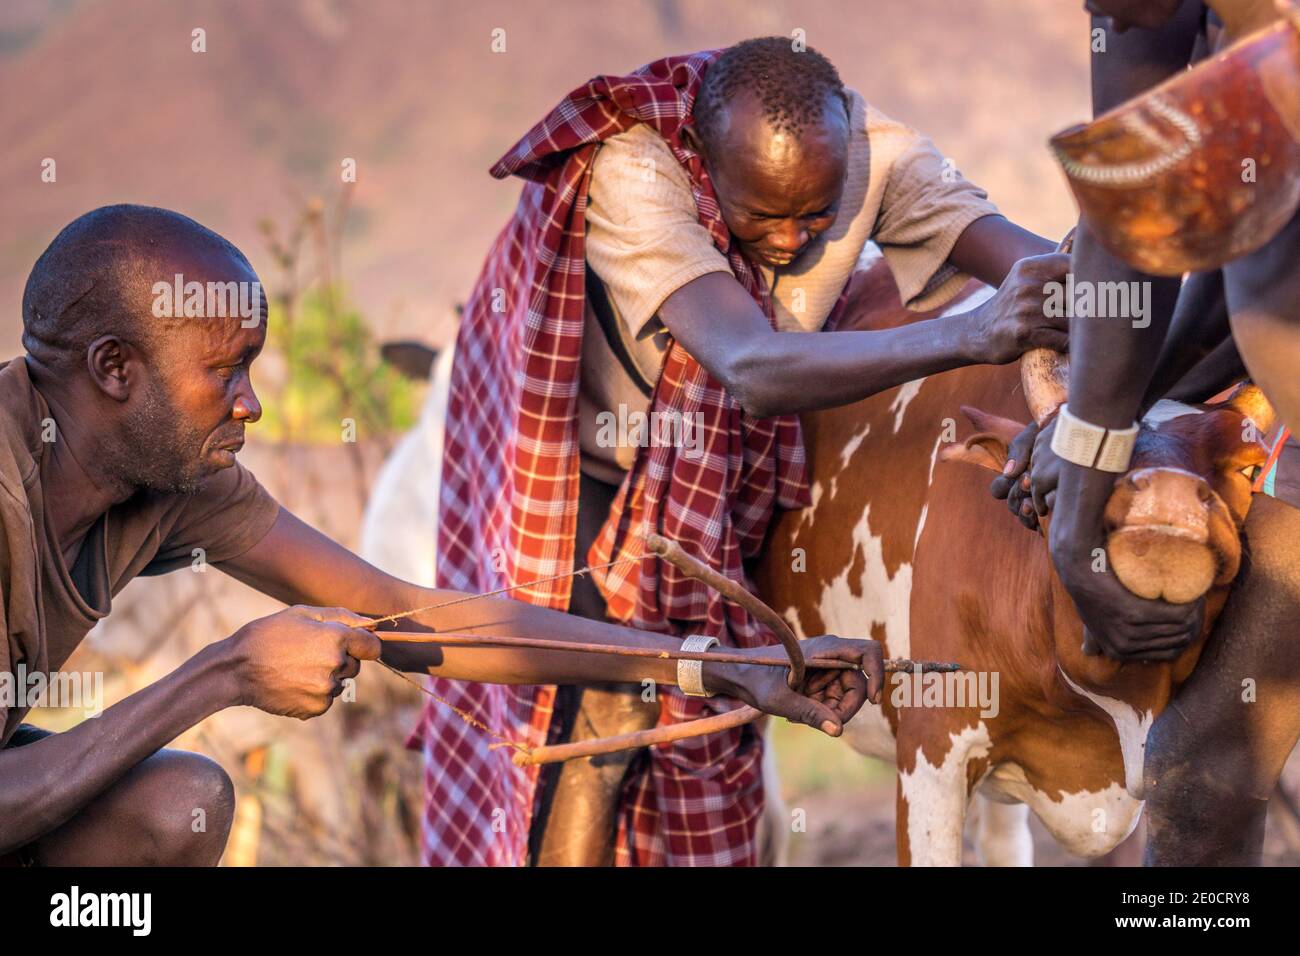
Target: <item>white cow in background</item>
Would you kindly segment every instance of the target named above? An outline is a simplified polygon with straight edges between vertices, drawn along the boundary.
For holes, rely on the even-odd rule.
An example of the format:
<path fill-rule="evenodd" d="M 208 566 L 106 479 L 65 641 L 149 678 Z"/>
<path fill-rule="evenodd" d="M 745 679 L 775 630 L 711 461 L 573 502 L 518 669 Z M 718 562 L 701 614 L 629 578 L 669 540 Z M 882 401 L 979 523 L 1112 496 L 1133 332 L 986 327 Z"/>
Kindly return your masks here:
<path fill-rule="evenodd" d="M 429 587 L 434 586 L 444 431 L 454 350 L 454 344 L 439 352 L 411 343 L 384 346 L 385 357 L 407 375 L 430 378 L 430 386 L 416 426 L 402 438 L 380 470 L 363 518 L 360 548 L 361 556 L 380 569 L 410 582 Z"/>

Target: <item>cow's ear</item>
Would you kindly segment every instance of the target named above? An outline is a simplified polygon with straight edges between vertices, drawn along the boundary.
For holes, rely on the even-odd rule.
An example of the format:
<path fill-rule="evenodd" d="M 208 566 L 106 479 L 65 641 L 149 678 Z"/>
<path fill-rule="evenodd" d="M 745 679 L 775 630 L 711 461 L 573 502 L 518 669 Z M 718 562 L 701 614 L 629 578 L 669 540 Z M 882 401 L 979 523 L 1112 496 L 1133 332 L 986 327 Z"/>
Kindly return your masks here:
<path fill-rule="evenodd" d="M 992 434 L 1003 440 L 1004 444 L 1009 445 L 1026 427 L 1024 423 L 1019 422 L 989 413 L 974 407 L 962 405 L 961 410 L 979 432 Z"/>
<path fill-rule="evenodd" d="M 383 343 L 380 348 L 382 358 L 406 378 L 417 380 L 429 379 L 433 363 L 437 357 L 438 352 L 418 342 L 408 341 L 393 341 Z"/>
<path fill-rule="evenodd" d="M 973 464 L 1001 473 L 1007 459 L 1007 442 L 999 435 L 989 432 L 981 432 L 969 437 L 962 442 L 951 443 L 944 447 L 940 456 L 943 461 L 959 461 Z"/>

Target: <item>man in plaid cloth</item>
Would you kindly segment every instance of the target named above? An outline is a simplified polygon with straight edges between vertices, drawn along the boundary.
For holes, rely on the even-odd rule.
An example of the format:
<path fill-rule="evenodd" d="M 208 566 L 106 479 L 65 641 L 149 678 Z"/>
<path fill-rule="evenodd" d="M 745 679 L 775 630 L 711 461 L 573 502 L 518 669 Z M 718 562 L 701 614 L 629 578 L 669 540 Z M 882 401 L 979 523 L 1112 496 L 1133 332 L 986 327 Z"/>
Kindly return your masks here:
<path fill-rule="evenodd" d="M 820 54 L 784 37 L 651 62 L 627 77 L 600 76 L 573 91 L 494 166 L 492 175 L 526 180 L 515 215 L 494 243 L 466 309 L 453 366 L 440 514 L 438 585 L 468 591 L 539 581 L 514 593 L 529 602 L 684 637 L 699 635 L 742 648 L 771 643 L 771 636 L 740 609 L 642 551 L 641 533 L 656 530 L 726 576 L 748 587 L 743 562 L 757 555 L 774 510 L 809 503 L 798 412 L 849 403 L 916 378 L 968 364 L 1010 362 L 1031 347 L 1065 348 L 1064 320 L 1044 318 L 1041 289 L 1067 267 L 1050 242 L 1007 221 L 923 136 L 871 108 Z M 621 865 L 750 865 L 757 862 L 757 825 L 763 806 L 761 736 L 749 727 L 656 748 L 624 764 L 573 762 L 555 784 L 469 736 L 443 708 L 428 708 L 413 741 L 426 756 L 426 859 L 430 864 L 617 863 Z M 591 737 L 699 717 L 723 708 L 672 688 L 588 691 L 584 700 L 554 687 L 503 688 L 436 682 L 438 691 L 472 712 L 508 718 L 516 732 L 539 742 L 579 730 Z M 1001 288 L 972 312 L 886 331 L 804 335 L 828 327 L 868 240 L 880 245 L 909 307 L 932 310 L 954 296 L 971 275 Z M 519 826 L 503 826 L 502 840 L 466 841 L 442 807 L 459 802 L 532 824 L 531 843 Z M 576 581 L 552 576 L 618 561 Z"/>

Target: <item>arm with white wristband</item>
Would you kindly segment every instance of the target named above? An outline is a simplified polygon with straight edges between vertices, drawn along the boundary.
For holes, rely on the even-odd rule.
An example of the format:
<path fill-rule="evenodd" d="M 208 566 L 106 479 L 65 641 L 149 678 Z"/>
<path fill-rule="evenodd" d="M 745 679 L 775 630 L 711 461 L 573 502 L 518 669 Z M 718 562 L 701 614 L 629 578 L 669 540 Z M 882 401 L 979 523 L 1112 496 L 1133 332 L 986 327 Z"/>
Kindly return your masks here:
<path fill-rule="evenodd" d="M 703 697 L 713 697 L 714 693 L 706 688 L 703 673 L 703 662 L 697 660 L 679 659 L 677 663 L 677 685 L 682 692 L 688 696 Z M 720 643 L 716 637 L 701 635 L 693 635 L 684 640 L 680 649 L 689 652 L 706 652 Z"/>
<path fill-rule="evenodd" d="M 1176 655 L 1199 627 L 1200 607 L 1142 600 L 1124 588 L 1099 556 L 1105 555 L 1106 535 L 1102 516 L 1118 478 L 1128 470 L 1138 432 L 1136 418 L 1170 324 L 1180 285 L 1179 280 L 1142 275 L 1105 252 L 1081 222 L 1076 238 L 1072 265 L 1076 288 L 1113 282 L 1146 284 L 1145 292 L 1131 300 L 1146 302 L 1146 314 L 1127 316 L 1076 315 L 1070 320 L 1070 394 L 1050 427 L 1050 456 L 1043 441 L 1036 443 L 1032 465 L 1035 501 L 1040 500 L 1040 469 L 1055 481 L 1048 532 L 1049 546 L 1059 579 L 1071 596 L 1085 626 L 1085 653 L 1103 652 L 1118 660 L 1163 659 Z"/>
<path fill-rule="evenodd" d="M 1167 336 L 1180 291 L 1181 279 L 1144 275 L 1104 250 L 1084 220 L 1079 222 L 1071 262 L 1075 290 L 1092 293 L 1093 315 L 1073 313 L 1070 323 L 1070 385 L 1064 413 L 1052 425 L 1052 449 L 1041 440 L 1034 445 L 1032 484 L 1035 504 L 1050 503 L 1049 546 L 1058 577 L 1070 595 L 1085 626 L 1084 652 L 1101 652 L 1120 660 L 1155 660 L 1176 657 L 1199 629 L 1201 607 L 1143 600 L 1130 593 L 1108 569 L 1103 514 L 1128 453 L 1124 451 Z M 1098 116 L 1185 68 L 1198 28 L 1193 10 L 1185 18 L 1175 18 L 1161 28 L 1116 31 L 1106 17 L 1093 16 L 1090 29 L 1105 32 L 1107 52 L 1095 51 L 1092 57 L 1093 116 Z M 1127 289 L 1131 315 L 1099 315 L 1104 290 Z M 1054 485 L 1051 494 L 1038 488 L 1040 465 Z M 1057 440 L 1055 428 L 1067 432 Z"/>
<path fill-rule="evenodd" d="M 1140 427 L 1136 421 L 1126 428 L 1110 429 L 1086 421 L 1072 414 L 1067 403 L 1059 408 L 1051 442 L 1051 450 L 1063 460 L 1079 466 L 1117 474 L 1127 471 Z"/>
<path fill-rule="evenodd" d="M 801 641 L 806 660 L 835 659 L 857 663 L 857 669 L 811 669 L 799 693 L 787 686 L 788 668 L 763 664 L 720 665 L 682 658 L 676 661 L 676 685 L 688 697 L 730 696 L 758 708 L 819 729 L 831 736 L 840 736 L 844 724 L 865 702 L 878 703 L 884 682 L 883 647 L 873 640 L 848 640 L 826 635 Z M 718 638 L 705 635 L 688 635 L 679 650 L 701 654 L 714 649 L 735 653 L 737 648 L 720 648 Z M 786 650 L 776 645 L 740 651 L 750 657 L 787 662 Z"/>

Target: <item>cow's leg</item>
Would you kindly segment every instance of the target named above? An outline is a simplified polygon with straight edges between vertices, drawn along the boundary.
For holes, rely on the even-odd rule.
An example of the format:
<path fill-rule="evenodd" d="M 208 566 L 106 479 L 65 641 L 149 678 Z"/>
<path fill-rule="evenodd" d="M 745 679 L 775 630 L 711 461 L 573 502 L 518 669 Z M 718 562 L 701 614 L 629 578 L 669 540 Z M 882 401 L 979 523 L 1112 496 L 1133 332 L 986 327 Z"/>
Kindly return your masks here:
<path fill-rule="evenodd" d="M 967 800 L 964 778 L 955 787 L 950 781 L 929 776 L 918 785 L 908 788 L 900 774 L 897 795 L 897 841 L 899 866 L 960 866 L 962 862 L 963 837 Z"/>
<path fill-rule="evenodd" d="M 1260 863 L 1267 804 L 1300 732 L 1300 535 L 1300 510 L 1269 497 L 1258 495 L 1246 522 L 1247 560 L 1195 671 L 1153 726 L 1147 742 L 1144 780 L 1149 831 L 1146 858 L 1147 865 L 1256 865 Z"/>
<path fill-rule="evenodd" d="M 919 734 L 909 733 L 901 724 L 898 740 L 899 770 L 897 796 L 897 839 L 899 864 L 917 866 L 960 866 L 962 861 L 963 835 L 969 796 L 967 766 L 978 743 L 987 746 L 987 732 L 976 728 L 968 728 L 956 734 L 947 734 L 940 730 L 933 734 L 934 739 L 948 739 L 951 745 L 937 766 L 928 759 Z"/>
<path fill-rule="evenodd" d="M 591 758 L 584 758 L 544 768 L 537 819 L 530 837 L 530 858 L 539 866 L 597 866 L 613 864 L 618 805 L 624 779 L 639 751 L 628 751 Z M 641 685 L 610 685 L 563 689 L 561 717 L 567 719 L 565 738 L 576 741 L 652 728 L 659 717 L 659 704 L 643 701 Z M 586 552 L 605 520 L 617 488 L 582 475 L 575 551 L 578 565 L 586 564 Z M 605 603 L 588 575 L 575 579 L 569 612 L 597 620 L 605 620 Z"/>
<path fill-rule="evenodd" d="M 1029 828 L 1029 807 L 1022 803 L 1002 803 L 981 796 L 971 807 L 975 824 L 974 841 L 981 863 L 989 867 L 1025 867 L 1033 865 L 1034 857 L 1032 835 Z"/>

